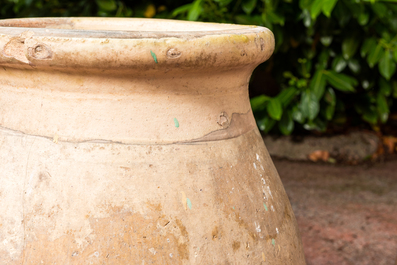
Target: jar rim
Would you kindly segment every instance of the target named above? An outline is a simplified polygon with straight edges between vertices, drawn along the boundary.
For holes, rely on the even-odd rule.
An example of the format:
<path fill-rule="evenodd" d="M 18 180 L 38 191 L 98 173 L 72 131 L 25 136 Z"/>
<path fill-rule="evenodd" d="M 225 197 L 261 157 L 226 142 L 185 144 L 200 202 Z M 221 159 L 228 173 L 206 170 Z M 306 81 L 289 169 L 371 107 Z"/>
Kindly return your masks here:
<path fill-rule="evenodd" d="M 0 20 L 0 34 L 17 34 L 29 30 L 40 36 L 100 38 L 132 39 L 139 38 L 190 37 L 198 37 L 206 35 L 237 34 L 251 33 L 259 31 L 263 31 L 263 27 L 258 26 L 242 25 L 222 23 L 214 23 L 165 19 L 141 18 L 105 18 L 87 17 L 53 18 L 50 17 L 46 18 L 34 18 L 8 19 Z"/>
<path fill-rule="evenodd" d="M 0 20 L 0 65 L 15 68 L 32 69 L 61 69 L 67 71 L 79 71 L 83 69 L 90 71 L 105 71 L 114 74 L 124 73 L 128 72 L 137 74 L 158 72 L 160 68 L 164 74 L 173 71 L 200 71 L 204 69 L 208 71 L 230 69 L 237 67 L 248 67 L 253 69 L 259 64 L 268 59 L 274 50 L 274 37 L 271 31 L 265 27 L 241 25 L 157 19 L 127 18 L 25 18 Z"/>

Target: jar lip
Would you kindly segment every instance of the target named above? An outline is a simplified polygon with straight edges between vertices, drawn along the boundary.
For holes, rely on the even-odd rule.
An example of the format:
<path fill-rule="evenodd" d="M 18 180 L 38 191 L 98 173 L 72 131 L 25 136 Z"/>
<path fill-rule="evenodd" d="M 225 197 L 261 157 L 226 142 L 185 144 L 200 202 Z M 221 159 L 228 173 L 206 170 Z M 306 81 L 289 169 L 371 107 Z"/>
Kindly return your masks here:
<path fill-rule="evenodd" d="M 99 18 L 89 17 L 77 18 L 71 17 L 69 18 L 34 18 L 8 19 L 0 20 L 0 34 L 13 35 L 18 35 L 23 32 L 29 31 L 34 32 L 36 36 L 49 37 L 88 38 L 130 39 L 149 38 L 168 38 L 172 37 L 181 38 L 200 37 L 210 35 L 237 34 L 243 34 L 261 32 L 268 29 L 258 26 L 243 25 L 220 23 L 197 22 L 166 19 L 130 18 Z"/>
<path fill-rule="evenodd" d="M 0 20 L 0 65 L 17 68 L 28 69 L 58 69 L 71 72 L 83 69 L 88 72 L 95 71 L 103 71 L 114 74 L 143 74 L 154 73 L 160 69 L 164 75 L 172 71 L 201 71 L 205 68 L 209 71 L 231 69 L 235 67 L 255 67 L 262 62 L 268 59 L 274 50 L 274 37 L 271 31 L 265 27 L 197 22 L 156 19 L 121 18 L 28 18 L 19 19 Z"/>

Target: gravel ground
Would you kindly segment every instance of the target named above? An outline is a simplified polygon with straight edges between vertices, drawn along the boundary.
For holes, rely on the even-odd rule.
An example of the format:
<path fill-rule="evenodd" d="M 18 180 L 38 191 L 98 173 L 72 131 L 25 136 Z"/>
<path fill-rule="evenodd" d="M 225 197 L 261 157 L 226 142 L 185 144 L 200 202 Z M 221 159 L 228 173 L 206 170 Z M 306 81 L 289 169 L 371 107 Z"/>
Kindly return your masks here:
<path fill-rule="evenodd" d="M 296 216 L 302 237 L 306 259 L 308 265 L 323 265 L 327 264 L 350 265 L 354 264 L 367 265 L 394 265 L 397 257 L 397 160 L 379 163 L 374 165 L 346 166 L 319 164 L 304 162 L 294 162 L 283 160 L 273 160 L 283 182 Z"/>

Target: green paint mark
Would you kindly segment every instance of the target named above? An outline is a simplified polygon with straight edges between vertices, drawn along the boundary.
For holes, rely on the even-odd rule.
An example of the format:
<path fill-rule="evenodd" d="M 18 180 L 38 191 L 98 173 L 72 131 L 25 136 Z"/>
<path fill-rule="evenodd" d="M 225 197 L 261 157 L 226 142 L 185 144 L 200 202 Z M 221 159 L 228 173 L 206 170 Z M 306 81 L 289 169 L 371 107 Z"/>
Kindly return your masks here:
<path fill-rule="evenodd" d="M 192 208 L 192 204 L 189 198 L 187 198 L 186 201 L 187 201 L 187 205 L 189 208 L 190 210 Z"/>
<path fill-rule="evenodd" d="M 236 207 L 233 207 L 233 211 L 235 208 Z"/>
<path fill-rule="evenodd" d="M 175 117 L 174 119 L 174 123 L 176 128 L 179 128 L 179 123 L 177 119 Z"/>
<path fill-rule="evenodd" d="M 158 63 L 157 57 L 155 53 L 154 52 L 150 50 L 151 55 L 153 58 L 156 64 Z"/>
<path fill-rule="evenodd" d="M 268 211 L 267 205 L 264 203 L 263 204 L 264 206 L 266 211 Z"/>
<path fill-rule="evenodd" d="M 275 239 L 272 239 L 272 245 L 275 246 Z"/>

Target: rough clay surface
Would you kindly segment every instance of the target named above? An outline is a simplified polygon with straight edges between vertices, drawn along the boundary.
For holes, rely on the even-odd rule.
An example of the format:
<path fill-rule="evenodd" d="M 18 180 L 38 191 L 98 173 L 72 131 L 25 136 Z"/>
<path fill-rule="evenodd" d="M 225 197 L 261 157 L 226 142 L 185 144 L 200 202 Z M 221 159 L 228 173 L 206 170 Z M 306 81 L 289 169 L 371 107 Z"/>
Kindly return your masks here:
<path fill-rule="evenodd" d="M 321 165 L 309 163 L 274 160 L 292 205 L 301 233 L 307 265 L 394 265 L 397 257 L 397 160 L 390 161 L 369 167 L 364 165 L 356 166 L 343 166 Z"/>
<path fill-rule="evenodd" d="M 233 139 L 184 145 L 130 145 L 99 143 L 82 143 L 54 142 L 47 138 L 7 132 L 0 132 L 0 142 L 2 149 L 0 156 L 0 193 L 2 204 L 0 239 L 2 243 L 0 250 L 0 265 L 39 264 L 203 264 L 304 264 L 301 242 L 292 210 L 281 182 L 257 130 L 252 131 Z"/>
<path fill-rule="evenodd" d="M 328 151 L 331 157 L 339 160 L 355 162 L 360 162 L 367 159 L 376 152 L 379 144 L 379 138 L 375 135 L 371 133 L 361 132 L 353 132 L 346 135 L 340 135 L 329 137 L 316 137 L 312 136 L 304 137 L 302 140 L 298 141 L 289 136 L 284 136 L 276 138 L 269 136 L 264 137 L 264 141 L 268 150 L 272 157 L 284 158 L 292 160 L 308 160 L 308 156 L 312 153 L 319 150 L 324 151 Z"/>

